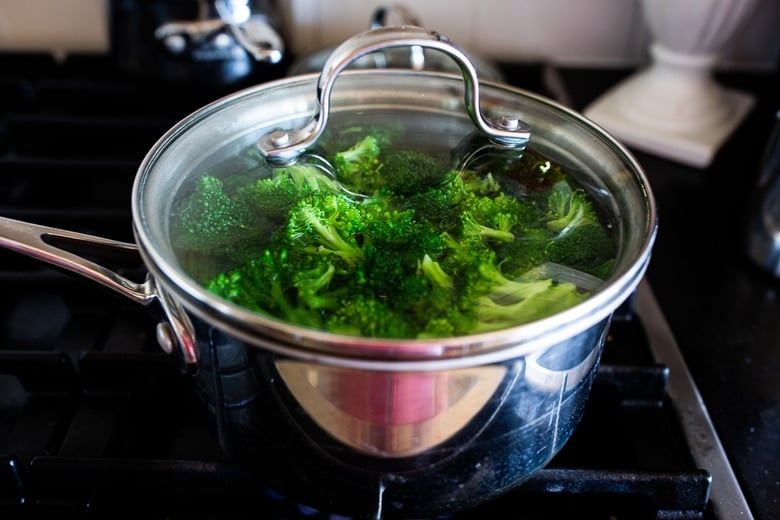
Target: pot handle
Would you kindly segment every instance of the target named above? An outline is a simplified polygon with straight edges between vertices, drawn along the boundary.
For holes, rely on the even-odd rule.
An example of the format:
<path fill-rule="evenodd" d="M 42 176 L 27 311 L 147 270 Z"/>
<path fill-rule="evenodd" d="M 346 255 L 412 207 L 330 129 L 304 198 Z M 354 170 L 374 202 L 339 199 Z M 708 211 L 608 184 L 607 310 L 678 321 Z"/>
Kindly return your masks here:
<path fill-rule="evenodd" d="M 367 54 L 387 48 L 408 46 L 434 49 L 445 53 L 455 60 L 461 70 L 465 84 L 464 97 L 467 112 L 476 126 L 493 141 L 505 146 L 522 147 L 529 141 L 531 131 L 527 124 L 514 115 L 504 115 L 493 118 L 485 117 L 480 108 L 479 83 L 476 70 L 466 54 L 441 33 L 413 26 L 371 28 L 346 40 L 331 53 L 324 65 L 317 84 L 318 110 L 303 128 L 296 130 L 277 130 L 263 136 L 258 143 L 259 150 L 270 163 L 282 165 L 293 163 L 300 154 L 315 143 L 325 128 L 329 114 L 331 92 L 338 75 L 354 61 Z"/>
<path fill-rule="evenodd" d="M 162 349 L 169 353 L 174 349 L 169 335 L 174 335 L 178 341 L 181 358 L 188 367 L 195 365 L 198 359 L 193 327 L 182 308 L 163 293 L 157 289 L 150 275 L 141 283 L 135 282 L 81 255 L 99 256 L 104 258 L 121 256 L 131 253 L 138 254 L 138 247 L 133 244 L 16 220 L 0 216 L 0 247 L 28 256 L 87 278 L 144 306 L 158 300 L 169 322 L 158 324 L 157 337 Z"/>

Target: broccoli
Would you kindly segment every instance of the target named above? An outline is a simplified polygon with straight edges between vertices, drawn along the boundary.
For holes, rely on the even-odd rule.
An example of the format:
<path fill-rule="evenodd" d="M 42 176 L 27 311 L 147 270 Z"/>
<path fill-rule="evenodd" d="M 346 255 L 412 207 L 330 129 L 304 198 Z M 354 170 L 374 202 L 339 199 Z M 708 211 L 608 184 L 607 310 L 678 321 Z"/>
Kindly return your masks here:
<path fill-rule="evenodd" d="M 467 192 L 483 196 L 497 194 L 501 192 L 501 185 L 495 179 L 492 173 L 489 172 L 484 175 L 479 175 L 473 170 L 465 170 L 460 172 L 455 181 L 459 184 L 460 188 Z"/>
<path fill-rule="evenodd" d="M 285 245 L 290 248 L 299 248 L 309 253 L 321 255 L 335 255 L 347 263 L 353 265 L 363 257 L 363 249 L 356 243 L 355 235 L 364 229 L 365 221 L 362 213 L 347 199 L 338 195 L 317 193 L 304 198 L 291 208 L 288 215 L 287 225 L 284 229 L 284 237 Z"/>
<path fill-rule="evenodd" d="M 430 256 L 426 254 L 420 263 L 420 267 L 419 268 L 422 274 L 435 286 L 447 289 L 451 289 L 454 287 L 454 283 L 451 277 L 446 273 L 438 262 L 432 260 Z"/>
<path fill-rule="evenodd" d="M 351 145 L 330 154 L 337 178 L 367 197 L 350 197 L 318 163 L 300 161 L 294 165 L 263 172 L 242 173 L 241 181 L 231 182 L 229 191 L 218 179 L 204 175 L 192 196 L 179 209 L 177 226 L 191 225 L 191 237 L 182 231 L 178 246 L 186 253 L 187 240 L 198 238 L 202 248 L 219 258 L 221 247 L 234 252 L 232 265 L 209 277 L 205 287 L 218 295 L 244 307 L 301 325 L 341 334 L 391 338 L 433 338 L 493 331 L 538 319 L 582 301 L 595 286 L 591 284 L 582 291 L 569 279 L 559 280 L 544 267 L 556 263 L 597 277 L 606 276 L 614 261 L 616 247 L 583 190 L 571 186 L 556 165 L 547 164 L 532 152 L 515 161 L 502 160 L 491 174 L 489 164 L 482 164 L 480 171 L 452 171 L 435 155 L 402 147 L 383 148 L 389 142 L 369 134 L 349 134 Z M 504 181 L 525 159 L 525 174 L 545 177 L 529 190 Z"/>
<path fill-rule="evenodd" d="M 545 249 L 547 260 L 581 270 L 604 278 L 608 273 L 616 254 L 615 243 L 608 233 L 606 228 L 600 221 L 584 191 L 572 189 L 568 183 L 561 182 L 556 184 L 549 196 L 546 226 L 554 235 Z"/>
<path fill-rule="evenodd" d="M 413 337 L 415 332 L 410 323 L 404 316 L 395 310 L 389 302 L 359 294 L 345 302 L 326 322 L 327 330 L 338 333 L 373 337 L 396 338 L 404 338 Z"/>
<path fill-rule="evenodd" d="M 332 161 L 337 179 L 354 192 L 368 195 L 372 194 L 384 183 L 378 172 L 380 164 L 379 160 L 380 148 L 376 138 L 368 135 L 347 149 L 336 152 L 333 156 Z"/>
<path fill-rule="evenodd" d="M 514 240 L 514 236 L 509 230 L 498 228 L 493 228 L 480 224 L 470 212 L 464 212 L 461 216 L 463 234 L 467 236 L 479 236 L 488 239 L 493 239 L 508 242 Z M 508 220 L 504 222 L 504 227 L 511 228 L 511 221 Z"/>
<path fill-rule="evenodd" d="M 275 254 L 267 249 L 262 255 L 233 270 L 219 274 L 206 285 L 208 290 L 243 307 L 259 312 L 264 312 L 294 323 L 315 328 L 322 326 L 322 321 L 319 313 L 297 303 L 290 295 L 289 287 L 283 273 L 286 251 L 282 250 Z"/>
<path fill-rule="evenodd" d="M 398 195 L 409 195 L 419 193 L 430 188 L 438 187 L 446 181 L 451 173 L 444 161 L 428 152 L 417 150 L 408 149 L 394 151 L 388 154 L 383 154 L 381 161 L 382 166 L 381 170 L 382 182 L 389 190 Z"/>
<path fill-rule="evenodd" d="M 287 212 L 307 192 L 305 188 L 310 186 L 297 181 L 280 169 L 271 177 L 259 179 L 252 183 L 239 188 L 238 193 L 242 200 L 257 212 L 274 219 L 284 219 Z"/>
<path fill-rule="evenodd" d="M 260 236 L 266 231 L 245 202 L 239 198 L 233 197 L 224 192 L 222 181 L 214 176 L 205 175 L 197 179 L 192 194 L 187 197 L 172 216 L 172 226 L 171 235 L 174 246 L 182 250 L 203 253 L 221 253 L 226 249 L 250 237 Z"/>
<path fill-rule="evenodd" d="M 549 316 L 557 312 L 561 311 L 578 303 L 587 297 L 587 293 L 579 292 L 575 284 L 566 282 L 556 283 L 549 279 L 543 279 L 530 282 L 525 290 L 529 296 L 510 303 L 506 303 L 497 301 L 488 296 L 484 296 L 479 299 L 475 308 L 476 323 L 474 332 L 486 332 L 503 329 Z"/>
<path fill-rule="evenodd" d="M 316 163 L 303 161 L 299 161 L 291 165 L 281 168 L 275 170 L 272 178 L 285 179 L 289 179 L 298 187 L 301 192 L 305 193 L 309 191 L 320 191 L 332 193 L 340 192 L 341 188 L 336 179 L 324 170 L 324 165 L 319 165 Z"/>
<path fill-rule="evenodd" d="M 400 208 L 413 210 L 418 219 L 429 222 L 443 232 L 451 233 L 460 229 L 461 222 L 460 215 L 460 208 L 469 195 L 458 183 L 452 182 L 437 188 L 430 188 L 422 192 L 402 198 L 399 202 Z"/>

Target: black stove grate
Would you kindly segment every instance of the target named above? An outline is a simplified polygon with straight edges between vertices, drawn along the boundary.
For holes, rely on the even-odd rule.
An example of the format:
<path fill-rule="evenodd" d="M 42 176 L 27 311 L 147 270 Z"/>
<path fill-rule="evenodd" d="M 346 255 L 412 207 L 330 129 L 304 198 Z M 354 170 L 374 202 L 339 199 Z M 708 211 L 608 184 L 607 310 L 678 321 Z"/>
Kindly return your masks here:
<path fill-rule="evenodd" d="M 243 518 L 339 518 L 289 501 L 267 490 L 223 456 L 190 400 L 187 382 L 157 345 L 154 335 L 155 320 L 145 309 L 25 257 L 0 250 L 0 468 L 0 516 L 4 518 Z M 143 84 L 121 76 L 104 57 L 77 56 L 61 64 L 42 56 L 0 56 L 0 215 L 120 240 L 133 240 L 129 205 L 134 173 L 145 152 L 170 126 L 196 108 L 225 93 L 173 85 Z M 695 465 L 666 391 L 669 369 L 654 362 L 644 330 L 628 303 L 615 318 L 585 416 L 572 438 L 551 464 L 518 489 L 493 502 L 449 518 L 499 517 L 508 508 L 515 518 L 714 518 L 709 501 L 710 475 Z M 541 68 L 532 65 L 507 69 L 510 80 L 516 77 L 518 85 L 544 93 Z M 123 264 L 123 273 L 137 274 L 144 272 L 140 260 Z"/>

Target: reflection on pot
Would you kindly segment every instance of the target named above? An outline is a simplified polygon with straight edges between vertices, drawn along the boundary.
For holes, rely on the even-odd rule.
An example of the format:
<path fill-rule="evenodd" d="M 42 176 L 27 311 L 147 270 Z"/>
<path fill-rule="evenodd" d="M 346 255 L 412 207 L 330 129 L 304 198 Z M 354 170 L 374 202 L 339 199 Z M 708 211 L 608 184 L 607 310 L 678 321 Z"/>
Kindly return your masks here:
<path fill-rule="evenodd" d="M 248 345 L 212 327 L 196 321 L 201 352 L 200 371 L 194 376 L 199 399 L 225 452 L 258 475 L 262 482 L 276 491 L 308 505 L 350 515 L 376 514 L 380 503 L 383 519 L 397 515 L 428 516 L 467 507 L 513 488 L 545 464 L 564 446 L 580 419 L 598 363 L 607 326 L 606 321 L 538 354 L 494 364 L 447 370 L 374 371 L 331 366 L 286 358 Z"/>
<path fill-rule="evenodd" d="M 445 371 L 421 372 L 372 372 L 334 367 L 323 367 L 311 363 L 280 359 L 276 365 L 283 380 L 301 406 L 319 426 L 339 440 L 361 452 L 384 457 L 400 457 L 418 454 L 447 440 L 464 427 L 486 403 L 496 390 L 508 369 L 503 366 L 486 366 Z"/>

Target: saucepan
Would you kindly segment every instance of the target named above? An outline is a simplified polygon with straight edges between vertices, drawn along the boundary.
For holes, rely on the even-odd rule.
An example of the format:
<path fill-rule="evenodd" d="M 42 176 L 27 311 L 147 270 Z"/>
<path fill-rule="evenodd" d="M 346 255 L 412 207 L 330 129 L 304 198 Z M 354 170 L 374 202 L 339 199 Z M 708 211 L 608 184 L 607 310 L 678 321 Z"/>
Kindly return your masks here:
<path fill-rule="evenodd" d="M 197 403 L 225 452 L 256 475 L 265 486 L 313 508 L 356 517 L 430 517 L 466 509 L 514 489 L 550 461 L 569 439 L 584 411 L 613 311 L 630 297 L 646 271 L 657 229 L 656 206 L 642 167 L 622 144 L 585 117 L 540 95 L 495 82 L 481 81 L 465 53 L 445 36 L 416 26 L 371 29 L 349 39 L 334 50 L 320 73 L 285 78 L 235 92 L 190 114 L 162 136 L 141 162 L 130 197 L 135 243 L 127 243 L 0 218 L 0 245 L 81 275 L 134 301 L 164 311 L 156 332 L 161 347 L 186 366 Z M 340 333 L 299 325 L 261 311 L 245 308 L 210 291 L 175 246 L 174 216 L 206 172 L 226 184 L 299 160 L 340 127 L 376 128 L 382 125 L 401 126 L 411 142 L 453 150 L 475 132 L 509 152 L 538 154 L 570 171 L 603 211 L 617 246 L 613 264 L 589 287 L 587 297 L 549 316 L 504 329 L 441 337 L 387 338 Z M 378 49 L 415 46 L 445 53 L 458 65 L 459 73 L 400 69 L 348 69 L 350 62 Z M 138 251 L 149 274 L 143 282 L 127 280 L 101 262 L 102 252 Z M 225 268 L 217 262 L 200 270 Z"/>

